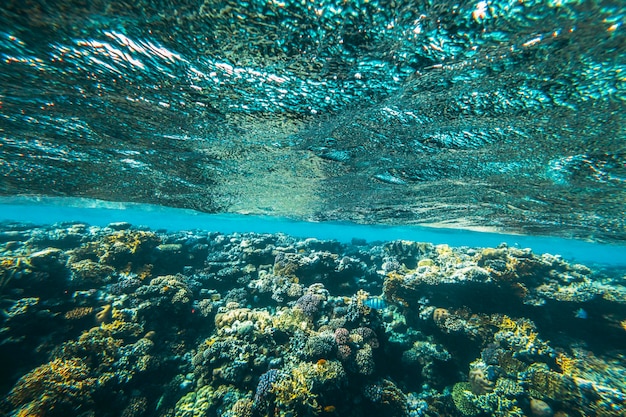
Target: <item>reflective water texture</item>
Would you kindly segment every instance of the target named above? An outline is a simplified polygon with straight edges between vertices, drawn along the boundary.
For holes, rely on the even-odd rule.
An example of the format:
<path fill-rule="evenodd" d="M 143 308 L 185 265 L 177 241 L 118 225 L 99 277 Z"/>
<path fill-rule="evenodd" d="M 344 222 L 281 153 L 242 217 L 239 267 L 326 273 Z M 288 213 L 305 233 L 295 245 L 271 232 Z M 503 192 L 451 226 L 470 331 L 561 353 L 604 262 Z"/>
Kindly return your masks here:
<path fill-rule="evenodd" d="M 626 6 L 622 0 L 380 1 L 230 1 L 71 1 L 4 0 L 0 10 L 0 152 L 0 193 L 61 195 L 153 203 L 216 212 L 264 213 L 319 220 L 335 219 L 371 223 L 441 223 L 452 226 L 491 228 L 613 241 L 626 239 L 624 203 L 626 196 L 625 102 L 626 98 Z"/>

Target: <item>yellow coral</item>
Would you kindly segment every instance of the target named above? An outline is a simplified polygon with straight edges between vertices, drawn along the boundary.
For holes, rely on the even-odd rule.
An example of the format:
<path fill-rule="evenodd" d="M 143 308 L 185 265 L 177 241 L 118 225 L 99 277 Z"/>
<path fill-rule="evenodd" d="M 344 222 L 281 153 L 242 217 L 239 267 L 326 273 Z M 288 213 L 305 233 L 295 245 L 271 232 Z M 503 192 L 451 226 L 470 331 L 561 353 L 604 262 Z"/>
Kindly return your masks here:
<path fill-rule="evenodd" d="M 204 346 L 205 346 L 203 350 L 205 350 L 209 348 L 218 340 L 217 337 L 212 337 L 207 339 L 203 342 Z"/>
<path fill-rule="evenodd" d="M 126 265 L 126 267 L 119 267 L 123 272 L 138 271 L 145 272 L 145 264 L 137 262 L 137 259 L 142 257 L 161 243 L 161 239 L 154 232 L 140 231 L 119 231 L 106 236 L 99 246 L 94 247 L 93 243 L 82 248 L 81 252 L 94 252 L 99 258 L 101 263 L 106 264 Z"/>
<path fill-rule="evenodd" d="M 436 245 L 436 250 L 439 255 L 444 256 L 452 254 L 452 250 L 449 245 L 445 244 L 439 244 L 441 245 Z"/>
<path fill-rule="evenodd" d="M 402 298 L 398 294 L 399 290 L 403 283 L 404 279 L 404 275 L 398 273 L 394 271 L 388 273 L 384 281 L 383 286 L 383 292 L 384 298 L 392 300 L 408 307 L 408 303 Z"/>
<path fill-rule="evenodd" d="M 64 318 L 68 320 L 76 320 L 81 319 L 93 313 L 93 307 L 78 307 L 68 311 L 64 314 Z"/>
<path fill-rule="evenodd" d="M 88 259 L 84 259 L 77 262 L 74 262 L 69 265 L 75 275 L 75 279 L 86 280 L 98 283 L 100 283 L 115 272 L 114 268 Z"/>
<path fill-rule="evenodd" d="M 100 311 L 96 314 L 96 321 L 99 323 L 106 323 L 110 321 L 111 317 L 111 304 L 107 304 L 107 305 L 102 306 Z"/>
<path fill-rule="evenodd" d="M 532 364 L 526 373 L 526 382 L 528 386 L 528 391 L 531 397 L 542 399 L 543 398 L 549 398 L 555 401 L 577 403 L 580 399 L 580 392 L 574 388 L 576 386 L 572 378 L 566 375 L 555 372 L 549 370 L 545 364 Z"/>
<path fill-rule="evenodd" d="M 284 308 L 271 317 L 272 325 L 276 328 L 289 333 L 292 333 L 299 330 L 304 331 L 308 331 L 312 330 L 312 322 L 310 317 L 304 314 L 302 310 L 298 308 L 288 309 L 290 308 Z"/>
<path fill-rule="evenodd" d="M 142 280 L 142 281 L 146 279 L 147 278 L 152 276 L 152 271 L 153 265 L 151 264 L 146 264 L 138 267 L 136 272 L 137 274 L 138 279 Z"/>
<path fill-rule="evenodd" d="M 424 258 L 419 261 L 417 265 L 419 267 L 427 267 L 434 266 L 435 264 L 433 260 L 428 258 Z"/>
<path fill-rule="evenodd" d="M 215 390 L 212 386 L 207 385 L 198 389 L 197 391 L 189 392 L 178 401 L 174 409 L 174 417 L 200 417 L 208 415 L 209 409 L 213 401 L 213 399 L 216 395 Z"/>
<path fill-rule="evenodd" d="M 252 417 L 254 414 L 254 404 L 252 400 L 248 398 L 243 398 L 236 401 L 231 410 L 232 415 L 239 417 Z"/>
<path fill-rule="evenodd" d="M 2 257 L 2 260 L 0 262 L 0 295 L 3 290 L 8 284 L 17 272 L 21 269 L 30 272 L 31 265 L 29 259 L 25 256 L 11 256 L 7 257 Z"/>
<path fill-rule="evenodd" d="M 539 349 L 539 350 L 547 348 L 547 344 L 539 339 L 534 323 L 528 319 L 522 318 L 514 320 L 507 316 L 495 315 L 491 320 L 499 327 L 500 331 L 509 332 L 513 333 L 516 340 L 515 344 L 517 348 L 529 350 L 532 349 Z"/>
<path fill-rule="evenodd" d="M 97 381 L 90 376 L 91 370 L 81 359 L 74 358 L 67 360 L 57 359 L 42 365 L 20 378 L 7 397 L 7 401 L 18 408 L 16 415 L 21 416 L 44 416 L 53 408 L 62 406 L 77 408 L 91 402 L 91 395 Z"/>
<path fill-rule="evenodd" d="M 477 257 L 477 265 L 483 267 L 495 278 L 502 281 L 516 281 L 519 277 L 518 271 L 520 267 L 520 263 L 519 259 L 510 255 L 507 249 L 499 248 L 485 248 Z M 492 268 L 490 265 L 493 260 L 505 261 L 505 266 L 503 270 L 499 268 Z"/>
<path fill-rule="evenodd" d="M 132 323 L 126 322 L 119 320 L 115 320 L 110 323 L 101 323 L 101 329 L 108 335 L 118 338 L 132 338 L 139 337 L 143 332 L 143 328 L 140 324 L 136 323 Z"/>
<path fill-rule="evenodd" d="M 576 360 L 562 353 L 559 353 L 555 360 L 557 364 L 561 369 L 562 373 L 566 375 L 572 375 L 576 364 Z"/>
<path fill-rule="evenodd" d="M 338 388 L 345 382 L 346 374 L 340 362 L 335 360 L 321 360 L 315 363 L 302 362 L 292 369 L 287 376 L 278 380 L 272 387 L 272 391 L 276 396 L 276 401 L 278 408 L 288 412 L 294 412 L 298 415 L 314 415 L 323 410 L 318 403 L 318 394 L 324 391 L 328 388 Z"/>
<path fill-rule="evenodd" d="M 124 246 L 129 249 L 130 253 L 134 254 L 146 243 L 150 242 L 156 244 L 162 243 L 160 239 L 154 232 L 140 231 L 120 231 L 111 234 L 105 238 L 105 242 L 114 246 Z"/>
<path fill-rule="evenodd" d="M 499 327 L 503 330 L 509 331 L 513 331 L 517 328 L 517 324 L 511 318 L 507 316 L 503 316 Z"/>
<path fill-rule="evenodd" d="M 507 372 L 511 373 L 515 373 L 523 371 L 526 367 L 525 363 L 515 358 L 513 352 L 508 351 L 502 355 L 499 360 L 499 365 Z"/>
<path fill-rule="evenodd" d="M 507 257 L 507 253 L 506 249 L 496 248 L 486 248 L 482 250 L 482 251 L 479 255 L 480 260 L 481 259 L 504 259 Z"/>
<path fill-rule="evenodd" d="M 309 365 L 305 363 L 293 369 L 291 374 L 272 385 L 272 391 L 276 396 L 276 400 L 279 405 L 293 409 L 304 408 L 314 412 L 320 412 L 320 407 L 317 402 L 317 395 L 311 392 L 311 382 L 309 381 L 305 372 L 302 368 L 302 365 Z"/>

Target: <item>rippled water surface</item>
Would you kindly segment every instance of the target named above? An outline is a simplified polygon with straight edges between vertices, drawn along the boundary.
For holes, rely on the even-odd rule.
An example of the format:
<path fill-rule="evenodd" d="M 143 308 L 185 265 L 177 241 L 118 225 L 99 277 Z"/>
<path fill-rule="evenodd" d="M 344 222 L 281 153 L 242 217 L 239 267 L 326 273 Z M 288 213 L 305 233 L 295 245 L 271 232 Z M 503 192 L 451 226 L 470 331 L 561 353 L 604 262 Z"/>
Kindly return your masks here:
<path fill-rule="evenodd" d="M 393 224 L 438 223 L 617 241 L 626 238 L 624 203 L 626 196 L 625 102 L 626 98 L 626 6 L 622 0 L 440 1 L 138 1 L 4 1 L 0 7 L 0 194 L 68 196 L 142 202 L 217 212 L 262 213 L 302 219 L 337 220 Z"/>

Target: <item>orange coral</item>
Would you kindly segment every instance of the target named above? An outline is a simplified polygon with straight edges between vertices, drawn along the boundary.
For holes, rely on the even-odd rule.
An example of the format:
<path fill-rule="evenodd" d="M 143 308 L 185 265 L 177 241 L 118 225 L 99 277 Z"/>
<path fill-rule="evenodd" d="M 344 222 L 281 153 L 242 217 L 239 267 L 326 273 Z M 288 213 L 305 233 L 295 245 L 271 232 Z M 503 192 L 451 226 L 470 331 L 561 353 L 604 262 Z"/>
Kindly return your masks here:
<path fill-rule="evenodd" d="M 90 376 L 90 369 L 83 361 L 77 358 L 66 360 L 56 359 L 37 368 L 20 378 L 7 397 L 8 402 L 17 407 L 16 416 L 44 416 L 51 409 L 67 409 L 68 413 L 80 406 L 89 405 L 92 401 L 91 396 L 96 385 L 96 379 Z"/>

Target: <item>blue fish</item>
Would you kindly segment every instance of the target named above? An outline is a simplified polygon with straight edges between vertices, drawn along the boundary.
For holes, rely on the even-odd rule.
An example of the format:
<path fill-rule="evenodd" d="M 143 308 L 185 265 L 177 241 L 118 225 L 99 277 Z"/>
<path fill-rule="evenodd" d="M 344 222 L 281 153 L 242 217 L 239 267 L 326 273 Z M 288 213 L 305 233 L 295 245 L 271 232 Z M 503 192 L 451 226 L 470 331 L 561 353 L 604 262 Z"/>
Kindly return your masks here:
<path fill-rule="evenodd" d="M 371 296 L 364 300 L 363 304 L 368 307 L 377 310 L 381 310 L 386 308 L 387 307 L 387 303 L 386 302 L 382 297 L 378 296 Z"/>
<path fill-rule="evenodd" d="M 583 308 L 579 308 L 579 309 L 575 311 L 575 317 L 581 319 L 586 319 L 588 318 L 588 314 Z"/>

